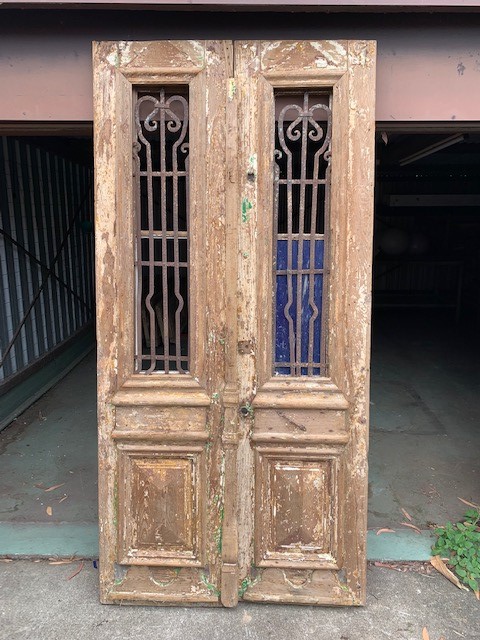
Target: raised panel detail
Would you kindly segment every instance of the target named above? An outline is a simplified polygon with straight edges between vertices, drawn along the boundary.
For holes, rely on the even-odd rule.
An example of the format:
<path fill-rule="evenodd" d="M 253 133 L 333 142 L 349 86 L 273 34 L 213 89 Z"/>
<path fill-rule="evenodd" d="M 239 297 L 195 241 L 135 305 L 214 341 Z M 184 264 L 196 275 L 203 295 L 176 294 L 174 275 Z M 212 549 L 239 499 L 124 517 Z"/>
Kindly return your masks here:
<path fill-rule="evenodd" d="M 284 551 L 309 550 L 323 553 L 329 546 L 325 539 L 329 529 L 329 522 L 325 522 L 325 515 L 330 513 L 331 490 L 330 483 L 329 463 L 325 461 L 312 462 L 308 461 L 270 461 L 270 485 L 272 504 L 272 551 L 280 553 Z"/>
<path fill-rule="evenodd" d="M 306 568 L 336 568 L 336 541 L 338 492 L 337 488 L 338 464 L 338 457 L 334 455 L 320 455 L 314 452 L 302 451 L 292 452 L 282 451 L 265 453 L 260 450 L 257 454 L 257 491 L 256 536 L 257 566 L 300 566 Z"/>
<path fill-rule="evenodd" d="M 116 411 L 116 430 L 147 430 L 168 432 L 177 434 L 183 432 L 200 432 L 205 430 L 206 418 L 206 409 L 202 407 L 170 407 L 166 408 L 160 407 L 143 407 L 140 409 L 137 407 L 118 407 Z"/>
<path fill-rule="evenodd" d="M 119 494 L 119 530 L 121 563 L 138 564 L 187 566 L 200 565 L 201 515 L 198 502 L 201 480 L 200 452 L 130 450 L 124 445 L 120 445 Z"/>
<path fill-rule="evenodd" d="M 255 409 L 255 422 L 252 440 L 259 442 L 298 442 L 302 444 L 313 443 L 326 444 L 333 443 L 344 444 L 348 442 L 349 436 L 346 426 L 346 410 L 314 410 L 310 409 L 306 410 L 283 408 L 261 409 Z"/>

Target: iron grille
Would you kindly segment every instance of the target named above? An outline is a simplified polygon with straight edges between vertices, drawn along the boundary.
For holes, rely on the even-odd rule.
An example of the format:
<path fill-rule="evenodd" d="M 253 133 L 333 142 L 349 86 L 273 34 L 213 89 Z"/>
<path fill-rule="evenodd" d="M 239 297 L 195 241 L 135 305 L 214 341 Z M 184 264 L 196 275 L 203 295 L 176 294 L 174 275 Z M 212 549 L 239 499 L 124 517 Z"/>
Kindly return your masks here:
<path fill-rule="evenodd" d="M 153 91 L 136 93 L 134 112 L 136 138 L 134 142 L 134 175 L 136 210 L 136 372 L 185 373 L 188 369 L 188 283 L 189 261 L 188 232 L 188 141 L 189 113 L 188 96 L 177 89 L 174 94 L 163 88 Z"/>
<path fill-rule="evenodd" d="M 279 375 L 302 376 L 326 375 L 326 348 L 325 339 L 327 314 L 325 301 L 328 240 L 326 236 L 329 204 L 332 117 L 330 93 L 304 91 L 300 94 L 276 92 L 276 100 L 274 187 L 274 346 L 274 374 Z"/>

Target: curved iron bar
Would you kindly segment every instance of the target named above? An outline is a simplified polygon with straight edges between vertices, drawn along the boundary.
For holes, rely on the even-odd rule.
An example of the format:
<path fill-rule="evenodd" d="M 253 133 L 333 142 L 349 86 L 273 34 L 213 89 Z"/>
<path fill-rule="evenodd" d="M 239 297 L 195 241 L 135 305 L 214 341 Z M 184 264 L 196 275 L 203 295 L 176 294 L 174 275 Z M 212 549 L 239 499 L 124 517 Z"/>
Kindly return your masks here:
<path fill-rule="evenodd" d="M 315 256 L 318 192 L 320 161 L 321 155 L 327 163 L 327 176 L 331 157 L 331 148 L 332 112 L 330 106 L 322 103 L 309 105 L 309 92 L 303 92 L 303 105 L 292 103 L 283 107 L 278 117 L 277 130 L 280 148 L 274 150 L 274 160 L 286 159 L 286 179 L 284 183 L 287 187 L 287 233 L 288 237 L 287 270 L 287 300 L 283 312 L 289 327 L 289 353 L 290 374 L 302 375 L 302 348 L 301 323 L 303 286 L 303 255 L 306 175 L 307 169 L 307 142 L 320 143 L 313 156 L 312 185 L 312 201 L 310 223 L 309 270 L 315 269 Z M 293 180 L 292 151 L 287 142 L 297 142 L 301 139 L 302 145 L 300 150 L 301 162 L 301 178 L 294 183 L 300 183 L 299 219 L 297 261 L 297 269 L 293 269 L 292 259 L 293 211 L 293 199 L 292 188 Z M 308 304 L 311 310 L 308 326 L 308 352 L 307 375 L 313 375 L 314 333 L 314 324 L 320 313 L 314 294 L 314 275 L 310 272 L 308 287 Z M 294 323 L 291 311 L 293 300 L 293 274 L 297 279 L 297 330 L 295 335 Z M 316 116 L 317 111 L 323 111 L 326 116 L 326 122 L 321 124 Z M 288 113 L 292 113 L 293 120 L 286 126 Z"/>
<path fill-rule="evenodd" d="M 185 303 L 180 291 L 179 274 L 178 233 L 178 152 L 188 155 L 189 145 L 185 140 L 188 128 L 188 102 L 182 95 L 174 95 L 165 100 L 165 88 L 160 90 L 160 99 L 151 95 L 144 95 L 136 101 L 134 113 L 137 137 L 133 145 L 134 155 L 138 173 L 140 176 L 140 151 L 143 143 L 145 148 L 146 158 L 148 235 L 149 251 L 149 290 L 145 298 L 145 304 L 150 320 L 150 367 L 143 372 L 152 373 L 156 367 L 156 316 L 152 300 L 155 294 L 154 281 L 154 250 L 153 188 L 152 177 L 153 173 L 151 145 L 143 131 L 152 132 L 157 131 L 160 120 L 160 144 L 162 153 L 166 149 L 165 131 L 176 133 L 180 132 L 172 147 L 173 210 L 174 258 L 174 292 L 178 302 L 175 314 L 176 346 L 175 358 L 178 372 L 185 372 L 181 365 L 180 322 L 180 315 Z M 168 290 L 167 269 L 164 265 L 162 276 L 164 363 L 165 373 L 169 372 L 170 362 L 168 307 Z M 166 217 L 166 162 L 164 153 L 161 157 L 160 177 L 162 181 L 161 198 L 162 257 L 165 261 L 167 256 Z M 138 359 L 143 360 L 141 332 L 141 300 L 137 304 L 137 368 L 143 370 Z M 149 102 L 153 106 L 142 122 L 140 115 L 142 105 Z M 183 117 L 179 117 L 172 108 L 175 103 L 182 105 Z M 137 179 L 137 206 L 140 214 L 140 180 Z M 137 296 L 141 299 L 142 278 L 140 273 L 138 279 L 138 287 Z M 137 245 L 137 261 L 141 253 L 141 233 Z"/>

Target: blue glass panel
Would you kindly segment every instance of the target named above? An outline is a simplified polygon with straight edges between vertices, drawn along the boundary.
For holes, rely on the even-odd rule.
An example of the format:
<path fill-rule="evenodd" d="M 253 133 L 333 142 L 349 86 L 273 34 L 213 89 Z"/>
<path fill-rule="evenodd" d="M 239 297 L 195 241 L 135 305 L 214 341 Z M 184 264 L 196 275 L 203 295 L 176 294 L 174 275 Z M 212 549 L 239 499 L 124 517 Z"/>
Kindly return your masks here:
<path fill-rule="evenodd" d="M 286 362 L 293 362 L 297 359 L 294 346 L 294 353 L 290 353 L 289 328 L 289 317 L 293 323 L 293 335 L 296 343 L 297 313 L 297 287 L 300 280 L 302 289 L 301 300 L 301 362 L 309 362 L 309 331 L 311 318 L 316 314 L 313 324 L 313 362 L 318 364 L 320 360 L 321 318 L 322 310 L 323 274 L 292 274 L 291 304 L 288 308 L 288 282 L 286 274 L 276 274 L 276 294 L 275 327 L 276 331 L 275 358 L 277 363 Z M 288 266 L 288 241 L 282 239 L 277 241 L 277 258 L 276 271 L 286 270 Z M 322 269 L 324 256 L 324 240 L 315 240 L 314 269 Z M 302 269 L 310 269 L 310 240 L 303 240 L 303 250 Z M 292 240 L 292 270 L 298 269 L 298 240 Z M 277 374 L 289 376 L 292 372 L 289 366 L 277 366 L 275 370 Z M 313 300 L 315 307 L 309 303 L 310 287 L 310 278 L 313 278 Z M 321 372 L 319 367 L 313 367 L 313 374 L 318 376 Z M 301 369 L 301 375 L 308 375 L 307 367 Z"/>
<path fill-rule="evenodd" d="M 276 270 L 284 270 L 288 268 L 288 240 L 280 239 L 277 242 L 277 259 Z M 324 251 L 324 241 L 316 239 L 315 242 L 314 268 L 319 269 L 323 269 Z M 303 240 L 303 263 L 302 268 L 306 269 L 310 268 L 310 240 Z M 292 240 L 292 269 L 298 269 L 298 240 Z"/>

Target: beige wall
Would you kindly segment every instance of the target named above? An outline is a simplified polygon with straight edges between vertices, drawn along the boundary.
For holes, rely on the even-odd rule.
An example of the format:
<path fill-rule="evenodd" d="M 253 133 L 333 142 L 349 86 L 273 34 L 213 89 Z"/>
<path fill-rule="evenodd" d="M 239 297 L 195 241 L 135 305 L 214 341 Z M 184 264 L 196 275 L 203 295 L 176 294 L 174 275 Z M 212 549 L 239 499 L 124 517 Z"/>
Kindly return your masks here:
<path fill-rule="evenodd" d="M 293 39 L 368 38 L 378 41 L 376 120 L 388 122 L 415 121 L 474 121 L 480 119 L 480 15 L 450 15 L 394 14 L 379 16 L 369 14 L 355 15 L 326 15 L 317 13 L 289 15 L 259 13 L 252 19 L 252 14 L 166 13 L 159 12 L 51 11 L 18 13 L 0 10 L 0 121 L 88 121 L 92 119 L 91 41 L 97 39 L 237 38 Z"/>

